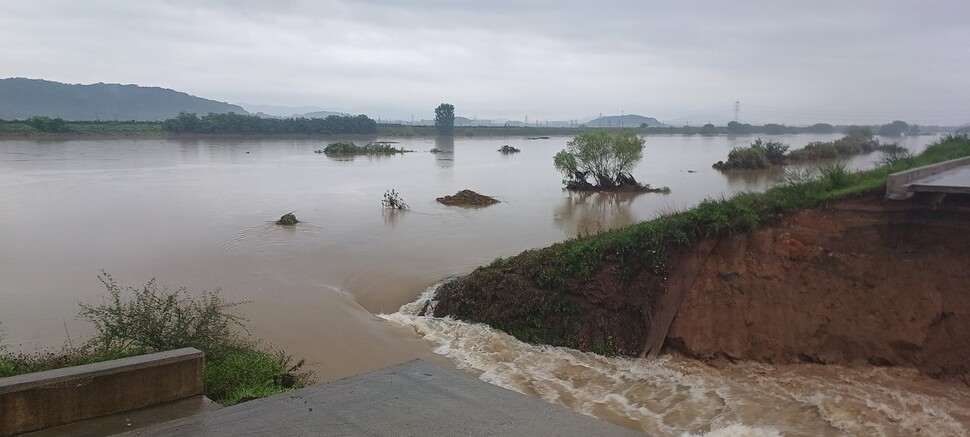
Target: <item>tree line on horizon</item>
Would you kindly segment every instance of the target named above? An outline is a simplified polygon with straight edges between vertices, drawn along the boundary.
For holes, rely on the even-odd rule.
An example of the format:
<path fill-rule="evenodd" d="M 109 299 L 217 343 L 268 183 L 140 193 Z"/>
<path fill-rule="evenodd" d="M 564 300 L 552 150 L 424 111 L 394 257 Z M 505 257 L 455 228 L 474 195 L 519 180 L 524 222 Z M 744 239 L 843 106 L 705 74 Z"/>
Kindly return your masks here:
<path fill-rule="evenodd" d="M 0 133 L 29 134 L 33 132 L 50 133 L 110 133 L 117 131 L 132 134 L 162 131 L 174 133 L 236 134 L 380 134 L 378 123 L 365 115 L 349 116 L 331 115 L 325 118 L 263 118 L 255 115 L 232 113 L 211 113 L 202 116 L 189 112 L 181 112 L 176 117 L 162 121 L 67 121 L 59 117 L 35 116 L 20 120 L 0 120 Z M 795 126 L 773 123 L 754 125 L 732 121 L 721 127 L 710 123 L 700 126 L 669 126 L 655 127 L 641 126 L 636 130 L 642 134 L 735 135 L 757 134 L 774 135 L 809 133 L 827 134 L 836 133 L 846 133 L 858 126 L 818 123 L 808 126 Z M 887 137 L 946 132 L 935 125 L 927 128 L 897 120 L 883 125 L 860 126 L 869 128 L 877 135 Z M 439 135 L 453 135 L 455 128 L 454 105 L 443 103 L 435 109 L 435 124 L 431 129 Z M 398 124 L 380 124 L 381 128 L 393 130 Z M 585 128 L 581 125 L 573 128 L 561 128 L 574 132 Z M 536 129 L 553 132 L 560 128 L 545 127 Z M 493 127 L 488 130 L 501 130 L 509 127 Z M 529 127 L 515 127 L 515 129 L 533 129 Z M 963 126 L 961 131 L 966 131 L 969 127 Z M 609 128 L 587 128 L 593 130 Z"/>
<path fill-rule="evenodd" d="M 830 134 L 835 133 L 848 133 L 855 128 L 863 127 L 869 128 L 879 136 L 896 137 L 904 135 L 917 135 L 921 133 L 920 125 L 911 124 L 898 120 L 887 124 L 867 126 L 849 125 L 838 126 L 827 123 L 818 123 L 808 126 L 792 126 L 774 123 L 768 123 L 761 125 L 755 125 L 733 121 L 728 122 L 725 126 L 717 126 L 711 123 L 700 126 L 687 126 L 675 127 L 671 126 L 659 127 L 640 126 L 646 133 L 677 133 L 707 135 L 730 134 L 738 135 L 755 134 L 778 135 L 804 133 Z"/>
<path fill-rule="evenodd" d="M 180 112 L 176 117 L 162 122 L 163 130 L 175 133 L 232 134 L 370 134 L 377 133 L 377 122 L 365 115 L 349 116 L 331 115 L 325 118 L 308 118 L 300 117 L 279 119 L 232 113 L 210 113 L 201 117 L 194 113 Z"/>

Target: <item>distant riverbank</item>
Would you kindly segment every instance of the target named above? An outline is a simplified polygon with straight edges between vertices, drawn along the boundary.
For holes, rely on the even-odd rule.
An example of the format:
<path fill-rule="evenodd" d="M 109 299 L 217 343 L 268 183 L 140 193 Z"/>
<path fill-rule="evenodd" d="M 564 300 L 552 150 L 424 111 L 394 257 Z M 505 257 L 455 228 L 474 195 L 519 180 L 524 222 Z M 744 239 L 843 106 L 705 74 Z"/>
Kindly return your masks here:
<path fill-rule="evenodd" d="M 122 138 L 165 138 L 169 139 L 194 138 L 259 138 L 276 139 L 299 138 L 339 138 L 358 137 L 365 139 L 379 137 L 398 137 L 405 138 L 438 136 L 434 126 L 426 126 L 391 124 L 378 124 L 374 133 L 362 134 L 332 133 L 211 133 L 173 132 L 165 129 L 163 121 L 65 121 L 55 129 L 46 130 L 37 128 L 26 121 L 0 121 L 0 139 L 99 139 Z M 819 133 L 811 127 L 799 127 L 768 124 L 763 126 L 751 126 L 743 132 L 734 132 L 726 127 L 707 128 L 692 126 L 670 127 L 626 127 L 596 128 L 580 126 L 574 127 L 520 126 L 455 126 L 454 137 L 522 137 L 539 139 L 548 136 L 571 136 L 589 130 L 608 130 L 631 129 L 642 135 L 732 136 L 757 134 L 761 135 L 808 134 Z M 948 132 L 944 130 L 921 133 L 927 135 Z M 838 132 L 840 127 L 834 127 L 831 133 Z"/>

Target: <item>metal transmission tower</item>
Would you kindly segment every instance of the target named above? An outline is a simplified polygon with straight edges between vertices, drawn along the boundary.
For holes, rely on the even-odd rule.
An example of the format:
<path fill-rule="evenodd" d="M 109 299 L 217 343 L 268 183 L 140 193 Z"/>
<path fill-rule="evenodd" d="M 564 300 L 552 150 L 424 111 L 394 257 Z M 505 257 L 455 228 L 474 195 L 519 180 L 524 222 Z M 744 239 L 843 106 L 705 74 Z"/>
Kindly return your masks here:
<path fill-rule="evenodd" d="M 735 101 L 734 112 L 734 121 L 739 124 L 739 117 L 741 109 L 740 105 L 740 101 L 739 99 Z"/>

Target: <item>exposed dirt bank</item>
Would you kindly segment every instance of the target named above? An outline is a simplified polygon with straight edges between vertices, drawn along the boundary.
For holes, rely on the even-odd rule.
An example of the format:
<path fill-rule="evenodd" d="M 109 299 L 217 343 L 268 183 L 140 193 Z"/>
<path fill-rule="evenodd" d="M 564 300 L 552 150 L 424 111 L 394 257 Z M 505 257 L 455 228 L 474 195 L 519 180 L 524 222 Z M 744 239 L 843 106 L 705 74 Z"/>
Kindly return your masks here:
<path fill-rule="evenodd" d="M 665 348 L 703 359 L 754 360 L 780 363 L 805 362 L 913 366 L 935 377 L 970 382 L 970 293 L 970 198 L 950 196 L 934 210 L 921 200 L 885 202 L 880 194 L 834 201 L 825 207 L 792 214 L 752 232 L 706 240 L 688 249 L 675 248 L 665 256 L 666 272 L 655 268 L 657 260 L 647 253 L 633 258 L 607 258 L 587 280 L 544 278 L 546 259 L 530 250 L 511 260 L 501 260 L 440 288 L 434 314 L 487 323 L 527 341 L 566 346 L 607 354 L 654 355 L 665 340 Z"/>
<path fill-rule="evenodd" d="M 668 336 L 668 346 L 697 357 L 763 360 L 773 362 L 865 363 L 915 367 L 935 377 L 970 381 L 970 288 L 970 199 L 950 196 L 935 211 L 917 199 L 906 202 L 883 201 L 881 197 L 842 200 L 825 209 L 804 211 L 750 234 L 722 238 L 716 241 L 708 257 L 693 268 L 696 281 L 688 288 Z"/>

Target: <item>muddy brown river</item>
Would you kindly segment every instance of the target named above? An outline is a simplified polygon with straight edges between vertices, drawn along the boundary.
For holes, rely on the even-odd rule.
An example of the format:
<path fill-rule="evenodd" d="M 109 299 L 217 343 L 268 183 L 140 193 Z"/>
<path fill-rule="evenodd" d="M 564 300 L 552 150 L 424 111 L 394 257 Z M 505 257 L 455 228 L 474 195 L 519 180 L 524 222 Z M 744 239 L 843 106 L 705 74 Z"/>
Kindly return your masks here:
<path fill-rule="evenodd" d="M 641 182 L 672 188 L 671 194 L 580 195 L 563 192 L 551 158 L 570 138 L 528 140 L 523 138 L 389 139 L 415 152 L 397 156 L 333 159 L 312 152 L 327 145 L 320 140 L 162 140 L 0 141 L 0 326 L 6 346 L 26 352 L 85 341 L 92 328 L 75 318 L 79 302 L 96 302 L 105 291 L 96 277 L 102 268 L 125 285 L 139 286 L 154 276 L 162 284 L 194 290 L 220 288 L 228 299 L 248 301 L 238 308 L 253 335 L 308 359 L 322 382 L 418 358 L 469 370 L 487 381 L 654 435 L 963 435 L 970 421 L 970 390 L 927 379 L 907 369 L 841 368 L 837 366 L 736 364 L 718 368 L 671 356 L 654 362 L 596 356 L 571 350 L 527 345 L 482 326 L 413 316 L 409 304 L 442 279 L 467 272 L 498 257 L 654 217 L 658 213 L 688 207 L 705 198 L 764 188 L 778 178 L 778 171 L 726 175 L 709 168 L 733 147 L 750 143 L 754 137 L 649 136 L 642 162 L 632 173 Z M 499 205 L 470 209 L 438 205 L 433 199 L 467 188 L 500 199 Z M 383 211 L 380 201 L 385 190 L 394 188 L 413 209 L 405 212 Z M 832 140 L 839 135 L 772 136 L 797 148 L 813 140 Z M 277 226 L 272 222 L 291 210 L 302 222 L 293 228 Z M 901 144 L 918 152 L 933 136 L 905 137 Z M 853 158 L 850 167 L 870 167 L 879 154 Z M 506 156 L 496 150 L 507 143 L 523 150 Z"/>

